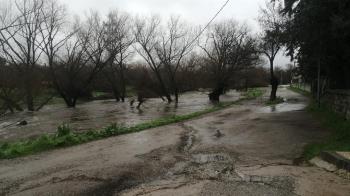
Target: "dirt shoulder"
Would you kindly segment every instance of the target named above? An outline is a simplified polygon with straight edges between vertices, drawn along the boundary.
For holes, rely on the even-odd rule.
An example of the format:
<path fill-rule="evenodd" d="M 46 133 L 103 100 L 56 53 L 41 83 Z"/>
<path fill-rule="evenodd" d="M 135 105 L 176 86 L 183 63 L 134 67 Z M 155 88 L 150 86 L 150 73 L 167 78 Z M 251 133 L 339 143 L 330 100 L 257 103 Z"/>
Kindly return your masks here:
<path fill-rule="evenodd" d="M 287 97 L 287 103 L 273 107 L 264 105 L 264 100 L 248 101 L 236 106 L 183 123 L 153 129 L 138 133 L 110 138 L 78 146 L 44 153 L 19 159 L 0 161 L 0 194 L 17 195 L 316 195 L 350 195 L 350 182 L 336 175 L 308 165 L 300 165 L 298 160 L 305 144 L 323 139 L 330 133 L 324 129 L 309 114 L 302 109 L 307 103 L 306 98 L 284 88 L 279 90 L 279 96 Z"/>

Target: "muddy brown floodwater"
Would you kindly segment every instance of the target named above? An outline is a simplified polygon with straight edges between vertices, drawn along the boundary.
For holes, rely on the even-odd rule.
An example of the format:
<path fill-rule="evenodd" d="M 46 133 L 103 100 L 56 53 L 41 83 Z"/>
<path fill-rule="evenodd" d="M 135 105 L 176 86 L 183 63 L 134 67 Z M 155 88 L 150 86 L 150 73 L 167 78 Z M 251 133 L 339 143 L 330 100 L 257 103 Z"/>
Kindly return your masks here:
<path fill-rule="evenodd" d="M 329 130 L 323 128 L 320 123 L 302 108 L 295 107 L 295 104 L 307 104 L 307 98 L 281 87 L 277 94 L 287 99 L 283 111 L 271 109 L 272 106 L 267 107 L 265 103 L 268 96 L 268 91 L 262 99 L 245 101 L 240 104 L 184 122 L 151 129 L 136 133 L 113 137 L 68 148 L 59 149 L 35 155 L 9 160 L 0 160 L 0 195 L 43 195 L 58 196 L 65 195 L 84 196 L 89 195 L 158 196 L 198 196 L 211 196 L 215 195 L 236 196 L 350 196 L 350 181 L 336 174 L 313 166 L 299 159 L 306 144 L 323 140 L 330 134 Z"/>
<path fill-rule="evenodd" d="M 67 108 L 62 104 L 48 105 L 38 112 L 24 112 L 6 116 L 0 118 L 0 142 L 8 141 L 33 137 L 46 133 L 50 134 L 56 132 L 58 126 L 64 123 L 68 123 L 72 128 L 79 132 L 86 131 L 90 129 L 102 128 L 113 123 L 118 123 L 126 125 L 131 125 L 170 115 L 179 115 L 186 114 L 202 110 L 213 106 L 209 100 L 206 92 L 190 92 L 182 95 L 177 106 L 174 103 L 168 104 L 160 99 L 148 99 L 142 106 L 140 110 L 135 107 L 131 107 L 127 99 L 125 103 L 118 103 L 113 100 L 105 100 L 93 101 L 77 105 L 77 108 Z M 240 99 L 240 93 L 235 91 L 231 91 L 222 97 L 222 101 L 234 101 Z M 18 121 L 26 120 L 29 124 L 25 126 L 16 126 Z"/>

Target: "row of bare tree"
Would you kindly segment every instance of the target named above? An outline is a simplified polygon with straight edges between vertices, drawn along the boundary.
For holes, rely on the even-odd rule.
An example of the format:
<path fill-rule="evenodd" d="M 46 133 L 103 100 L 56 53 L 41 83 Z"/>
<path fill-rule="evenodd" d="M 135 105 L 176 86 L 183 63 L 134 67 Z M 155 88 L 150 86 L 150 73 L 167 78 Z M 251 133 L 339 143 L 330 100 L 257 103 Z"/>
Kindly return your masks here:
<path fill-rule="evenodd" d="M 128 14 L 116 10 L 109 12 L 105 18 L 96 12 L 90 12 L 83 21 L 76 17 L 71 21 L 64 5 L 54 0 L 19 0 L 14 2 L 10 1 L 0 9 L 0 71 L 7 76 L 16 76 L 15 84 L 7 83 L 4 76 L 0 82 L 0 99 L 2 104 L 10 110 L 23 110 L 20 102 L 24 100 L 24 104 L 29 111 L 38 110 L 48 103 L 55 93 L 47 93 L 52 89 L 63 98 L 68 107 L 75 107 L 78 99 L 86 94 L 98 75 L 103 75 L 107 80 L 114 96 L 117 101 L 124 101 L 126 96 L 126 73 L 130 61 L 143 60 L 144 64 L 152 73 L 157 82 L 155 93 L 164 100 L 170 102 L 179 100 L 181 77 L 179 71 L 190 65 L 193 56 L 201 56 L 201 63 L 205 70 L 211 73 L 211 78 L 214 84 L 213 89 L 209 96 L 211 101 L 219 101 L 219 97 L 225 92 L 236 73 L 243 70 L 247 70 L 259 63 L 261 53 L 258 48 L 258 39 L 250 32 L 248 27 L 231 20 L 222 21 L 211 25 L 204 32 L 200 32 L 183 21 L 178 17 L 171 17 L 165 25 L 159 17 L 153 16 L 144 18 L 132 17 Z M 138 88 L 139 99 L 145 96 L 147 89 Z M 40 73 L 45 72 L 45 77 L 39 77 Z M 142 84 L 147 78 L 140 78 Z"/>

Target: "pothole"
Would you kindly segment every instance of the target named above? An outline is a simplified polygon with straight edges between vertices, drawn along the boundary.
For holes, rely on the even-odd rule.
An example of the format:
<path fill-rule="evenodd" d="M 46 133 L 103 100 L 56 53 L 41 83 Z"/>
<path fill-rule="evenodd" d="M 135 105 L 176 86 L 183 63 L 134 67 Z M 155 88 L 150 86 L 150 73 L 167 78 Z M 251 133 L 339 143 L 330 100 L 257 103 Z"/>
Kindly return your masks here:
<path fill-rule="evenodd" d="M 193 145 L 195 138 L 195 130 L 191 127 L 187 126 L 183 124 L 182 125 L 182 126 L 186 131 L 187 129 L 186 133 L 181 136 L 181 142 L 179 146 L 179 151 L 182 152 L 188 152 L 191 148 Z"/>
<path fill-rule="evenodd" d="M 212 162 L 220 162 L 218 163 L 226 162 L 224 163 L 230 162 L 233 160 L 227 155 L 219 153 L 216 154 L 195 154 L 191 157 L 193 157 L 193 162 L 200 164 L 204 164 Z"/>

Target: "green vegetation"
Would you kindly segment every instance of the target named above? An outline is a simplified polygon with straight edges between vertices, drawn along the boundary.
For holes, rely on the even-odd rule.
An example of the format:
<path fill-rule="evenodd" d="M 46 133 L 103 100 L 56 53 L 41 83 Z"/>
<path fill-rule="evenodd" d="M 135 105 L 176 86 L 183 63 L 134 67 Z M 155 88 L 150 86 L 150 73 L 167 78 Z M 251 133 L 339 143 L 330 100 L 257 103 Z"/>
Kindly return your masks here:
<path fill-rule="evenodd" d="M 304 150 L 303 157 L 307 160 L 311 159 L 316 156 L 317 156 L 323 151 L 350 151 L 350 121 L 348 121 L 325 106 L 319 108 L 315 102 L 311 102 L 307 109 L 310 113 L 314 115 L 322 124 L 324 126 L 328 128 L 332 131 L 331 135 L 323 141 L 318 143 L 312 143 L 307 145 Z M 311 96 L 310 92 L 300 89 L 296 87 L 290 87 L 289 89 L 295 92 L 302 94 L 306 96 Z"/>
<path fill-rule="evenodd" d="M 98 91 L 93 91 L 92 94 L 93 97 L 96 98 L 102 97 L 107 95 L 107 93 Z"/>
<path fill-rule="evenodd" d="M 133 88 L 135 87 L 130 86 L 126 86 L 126 96 L 129 97 L 137 96 L 137 93 L 135 89 Z"/>
<path fill-rule="evenodd" d="M 244 94 L 243 92 L 243 96 L 247 99 L 251 99 L 256 98 L 262 96 L 264 92 L 260 89 L 256 88 L 252 88 L 248 89 Z"/>
<path fill-rule="evenodd" d="M 292 86 L 288 87 L 289 90 L 293 90 L 292 91 L 303 95 L 309 97 L 311 96 L 311 93 L 310 92 L 294 86 Z"/>
<path fill-rule="evenodd" d="M 59 126 L 55 135 L 44 135 L 36 139 L 27 139 L 22 141 L 6 143 L 0 145 L 0 159 L 8 159 L 31 154 L 57 148 L 71 146 L 80 144 L 96 140 L 114 136 L 142 131 L 148 129 L 188 120 L 213 112 L 226 108 L 243 100 L 253 99 L 262 95 L 263 91 L 260 89 L 250 89 L 244 94 L 244 98 L 234 102 L 220 103 L 208 109 L 184 115 L 178 115 L 169 116 L 132 126 L 129 127 L 118 124 L 113 124 L 100 130 L 91 130 L 85 133 L 76 133 L 66 124 Z"/>
<path fill-rule="evenodd" d="M 310 159 L 318 155 L 323 151 L 350 151 L 350 121 L 348 121 L 332 111 L 326 107 L 317 108 L 317 104 L 313 103 L 308 107 L 308 111 L 312 113 L 325 127 L 329 128 L 332 132 L 330 136 L 324 141 L 319 143 L 313 143 L 306 146 L 303 156 L 306 159 Z"/>
<path fill-rule="evenodd" d="M 65 104 L 64 100 L 60 97 L 56 96 L 54 97 L 49 101 L 47 105 L 64 104 Z"/>

